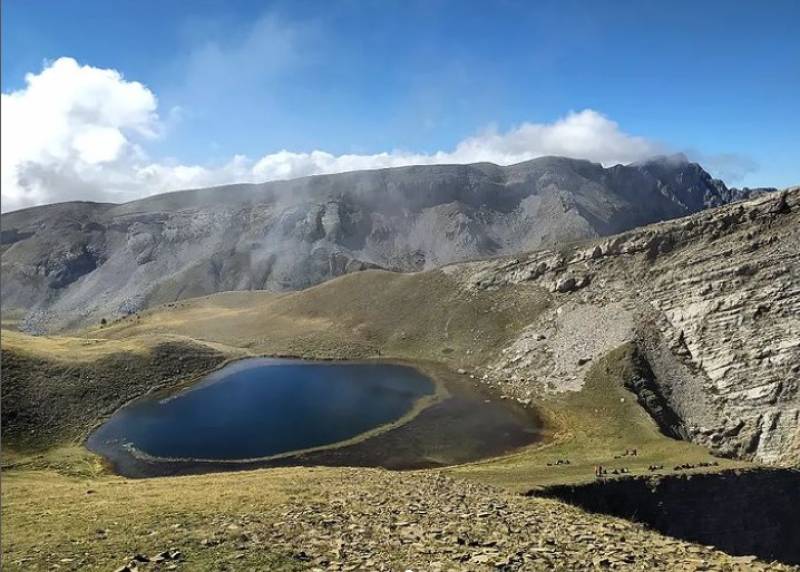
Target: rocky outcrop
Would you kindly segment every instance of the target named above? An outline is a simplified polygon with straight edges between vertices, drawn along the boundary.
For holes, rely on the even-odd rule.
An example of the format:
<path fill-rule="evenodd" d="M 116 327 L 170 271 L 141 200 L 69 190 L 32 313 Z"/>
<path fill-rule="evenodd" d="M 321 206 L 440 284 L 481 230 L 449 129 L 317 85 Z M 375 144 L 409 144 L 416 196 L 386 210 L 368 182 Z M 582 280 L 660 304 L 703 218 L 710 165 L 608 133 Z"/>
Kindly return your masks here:
<path fill-rule="evenodd" d="M 538 251 L 522 257 L 474 263 L 449 271 L 461 277 L 466 289 L 491 289 L 509 285 L 527 285 L 551 292 L 552 308 L 520 334 L 487 369 L 489 379 L 502 380 L 501 390 L 520 400 L 552 392 L 580 390 L 587 364 L 623 343 L 635 343 L 653 378 L 640 386 L 651 394 L 636 393 L 645 404 L 663 400 L 676 419 L 666 424 L 680 423 L 686 436 L 720 454 L 781 464 L 797 464 L 800 428 L 800 189 L 778 193 L 764 194 L 749 202 L 730 205 L 671 222 L 661 223 L 570 249 Z M 570 277 L 591 275 L 590 284 L 578 290 Z"/>
<path fill-rule="evenodd" d="M 2 215 L 3 312 L 23 315 L 22 325 L 27 331 L 42 332 L 99 322 L 161 303 L 223 291 L 263 289 L 277 291 L 304 288 L 345 273 L 376 267 L 406 271 L 429 269 L 457 261 L 522 252 L 620 232 L 644 224 L 681 216 L 734 199 L 722 183 L 711 178 L 701 167 L 682 158 L 659 158 L 640 164 L 607 168 L 586 161 L 546 157 L 505 168 L 490 164 L 421 166 L 320 176 L 256 185 L 241 185 L 164 194 L 121 205 L 68 203 L 28 209 Z M 553 287 L 561 292 L 584 288 L 590 278 L 585 274 L 562 280 Z"/>
<path fill-rule="evenodd" d="M 39 272 L 47 276 L 48 280 L 47 286 L 52 290 L 58 290 L 66 287 L 98 267 L 98 259 L 96 253 L 86 246 L 82 245 L 74 249 L 58 253 L 55 257 L 46 261 L 43 268 L 39 268 Z"/>
<path fill-rule="evenodd" d="M 636 395 L 637 401 L 650 415 L 664 434 L 677 439 L 688 439 L 688 434 L 681 419 L 671 408 L 668 402 L 662 393 L 660 388 L 649 364 L 638 348 L 634 348 L 632 359 L 632 371 L 623 380 L 624 387 Z"/>

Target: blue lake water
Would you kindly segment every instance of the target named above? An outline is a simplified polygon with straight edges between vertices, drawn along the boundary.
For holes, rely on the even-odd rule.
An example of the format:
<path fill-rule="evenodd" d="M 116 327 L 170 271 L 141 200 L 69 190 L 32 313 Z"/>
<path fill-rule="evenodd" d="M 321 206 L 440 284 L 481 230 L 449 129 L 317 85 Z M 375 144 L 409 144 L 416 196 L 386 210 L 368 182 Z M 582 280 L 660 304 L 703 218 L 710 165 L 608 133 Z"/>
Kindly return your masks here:
<path fill-rule="evenodd" d="M 96 452 L 107 453 L 111 449 L 131 446 L 150 457 L 180 459 L 233 460 L 261 458 L 344 441 L 401 418 L 413 408 L 418 399 L 435 392 L 434 382 L 412 367 L 382 363 L 336 363 L 267 359 L 249 359 L 230 364 L 190 388 L 179 393 L 148 396 L 121 409 L 90 436 L 87 446 Z"/>

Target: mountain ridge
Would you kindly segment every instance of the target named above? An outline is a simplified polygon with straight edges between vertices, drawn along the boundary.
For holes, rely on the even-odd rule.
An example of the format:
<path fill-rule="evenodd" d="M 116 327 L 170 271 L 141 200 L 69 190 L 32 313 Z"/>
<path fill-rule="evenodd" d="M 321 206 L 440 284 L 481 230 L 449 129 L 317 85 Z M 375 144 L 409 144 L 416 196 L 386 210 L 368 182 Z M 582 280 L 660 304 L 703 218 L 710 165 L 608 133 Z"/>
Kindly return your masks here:
<path fill-rule="evenodd" d="M 464 165 L 422 165 L 323 175 L 257 184 L 240 184 L 172 192 L 121 204 L 73 202 L 31 208 L 2 214 L 3 311 L 29 332 L 51 331 L 98 322 L 165 302 L 226 290 L 297 290 L 349 272 L 378 267 L 397 271 L 417 271 L 455 262 L 509 254 L 613 234 L 648 223 L 677 217 L 742 198 L 696 164 L 674 158 L 656 158 L 638 164 L 605 168 L 589 161 L 555 157 L 543 157 L 505 167 L 487 163 Z"/>

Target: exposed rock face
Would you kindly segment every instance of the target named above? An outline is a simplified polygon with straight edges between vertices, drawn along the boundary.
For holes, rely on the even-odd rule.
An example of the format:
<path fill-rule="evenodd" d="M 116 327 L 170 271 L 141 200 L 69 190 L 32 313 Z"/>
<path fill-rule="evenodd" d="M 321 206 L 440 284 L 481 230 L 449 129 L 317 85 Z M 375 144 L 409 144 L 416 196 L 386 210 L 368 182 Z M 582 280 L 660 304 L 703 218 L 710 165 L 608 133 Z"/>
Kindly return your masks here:
<path fill-rule="evenodd" d="M 685 158 L 660 158 L 638 164 L 608 168 L 585 161 L 547 157 L 505 168 L 490 164 L 422 166 L 328 175 L 257 185 L 239 185 L 161 195 L 125 204 L 66 203 L 8 213 L 2 216 L 3 311 L 23 318 L 22 326 L 32 333 L 96 322 L 164 302 L 221 291 L 257 289 L 278 290 L 303 288 L 341 274 L 372 267 L 413 271 L 465 260 L 524 251 L 620 232 L 643 224 L 678 217 L 741 197 Z M 587 285 L 585 275 L 555 286 L 560 291 L 570 291 Z"/>
<path fill-rule="evenodd" d="M 681 420 L 671 408 L 668 402 L 662 394 L 656 378 L 646 358 L 636 350 L 633 355 L 633 371 L 631 376 L 624 380 L 625 387 L 636 395 L 638 403 L 645 409 L 656 422 L 663 433 L 674 438 L 681 439 L 689 438 L 687 432 Z"/>
<path fill-rule="evenodd" d="M 647 375 L 631 387 L 641 401 L 657 406 L 653 417 L 675 415 L 675 419 L 658 421 L 721 454 L 780 464 L 799 464 L 800 424 L 800 188 L 778 194 L 766 194 L 754 200 L 707 211 L 677 221 L 662 223 L 615 236 L 569 252 L 542 251 L 508 261 L 500 259 L 453 267 L 469 288 L 485 289 L 507 284 L 532 283 L 552 292 L 554 309 L 530 326 L 489 367 L 489 378 L 501 380 L 502 391 L 521 400 L 546 393 L 581 389 L 587 364 L 625 342 L 636 343 Z M 564 283 L 564 276 L 592 275 L 591 283 L 580 289 L 552 287 Z"/>

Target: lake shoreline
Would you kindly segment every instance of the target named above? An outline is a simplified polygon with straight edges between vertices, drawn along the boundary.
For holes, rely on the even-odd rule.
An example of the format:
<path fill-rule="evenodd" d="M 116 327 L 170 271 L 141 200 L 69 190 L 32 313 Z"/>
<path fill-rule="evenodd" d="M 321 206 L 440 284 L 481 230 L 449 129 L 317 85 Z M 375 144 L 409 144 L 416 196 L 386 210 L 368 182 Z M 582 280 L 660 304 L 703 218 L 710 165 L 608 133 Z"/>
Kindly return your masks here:
<path fill-rule="evenodd" d="M 398 418 L 343 440 L 264 456 L 235 459 L 221 459 L 194 457 L 170 457 L 151 455 L 132 446 L 91 443 L 91 437 L 97 430 L 98 425 L 84 442 L 84 447 L 104 460 L 104 464 L 111 473 L 130 478 L 137 478 L 245 470 L 270 467 L 315 465 L 338 466 L 380 466 L 402 470 L 447 466 L 483 460 L 505 454 L 542 440 L 542 418 L 532 408 L 506 402 L 480 384 L 474 383 L 439 363 L 399 359 L 383 358 L 352 360 L 308 360 L 296 357 L 249 356 L 226 360 L 218 367 L 203 375 L 172 387 L 154 389 L 122 406 L 119 411 L 142 400 L 157 398 L 160 393 L 166 394 L 163 399 L 175 399 L 189 392 L 205 387 L 204 382 L 214 383 L 216 375 L 227 367 L 249 361 L 264 362 L 251 367 L 267 367 L 292 364 L 329 366 L 356 365 L 381 365 L 411 368 L 432 383 L 434 391 L 416 399 L 410 409 Z M 441 410 L 427 416 L 441 420 L 450 406 L 447 400 L 454 401 L 463 409 L 465 400 L 474 405 L 480 403 L 482 410 L 488 402 L 493 404 L 494 417 L 505 416 L 513 421 L 508 421 L 516 431 L 510 447 L 501 442 L 485 447 L 493 450 L 489 455 L 483 449 L 480 453 L 464 454 L 457 450 L 458 446 L 448 445 L 455 453 L 446 452 L 430 459 L 379 460 L 381 453 L 368 443 L 412 424 L 423 413 L 436 406 Z M 436 435 L 420 437 L 421 428 L 430 425 L 432 421 L 428 420 L 405 431 L 418 439 L 437 439 Z M 453 399 L 454 390 L 458 399 Z M 392 442 L 391 438 L 382 440 Z M 519 435 L 525 433 L 524 439 Z"/>

